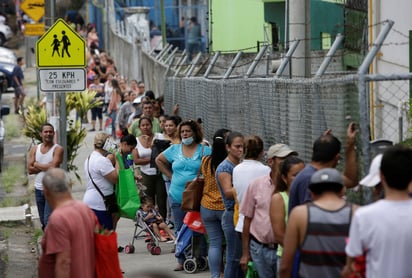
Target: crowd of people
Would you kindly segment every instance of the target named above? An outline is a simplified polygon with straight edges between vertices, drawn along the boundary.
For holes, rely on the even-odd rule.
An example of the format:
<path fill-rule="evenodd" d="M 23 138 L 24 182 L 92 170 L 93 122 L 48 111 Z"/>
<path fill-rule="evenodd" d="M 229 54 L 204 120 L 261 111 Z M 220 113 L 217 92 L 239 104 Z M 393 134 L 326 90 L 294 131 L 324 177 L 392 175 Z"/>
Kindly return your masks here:
<path fill-rule="evenodd" d="M 156 224 L 155 233 L 162 241 L 177 238 L 187 212 L 181 209 L 183 192 L 187 182 L 197 177 L 200 169 L 204 182 L 200 211 L 201 218 L 208 236 L 207 249 L 211 277 L 245 278 L 251 261 L 260 277 L 411 277 L 412 267 L 408 260 L 408 252 L 412 247 L 412 240 L 409 234 L 412 217 L 412 202 L 408 191 L 412 180 L 412 149 L 399 145 L 390 147 L 374 161 L 368 177 L 359 182 L 359 170 L 356 142 L 357 131 L 354 123 L 349 124 L 346 133 L 343 174 L 335 169 L 341 161 L 342 142 L 328 129 L 313 143 L 312 161 L 304 163 L 297 151 L 285 144 L 277 143 L 266 149 L 260 136 L 244 134 L 224 128 L 217 130 L 212 138 L 204 138 L 201 123 L 191 119 L 180 119 L 177 106 L 172 115 L 165 115 L 161 98 L 155 99 L 153 91 L 145 91 L 144 82 L 122 78 L 117 72 L 113 60 L 102 51 L 89 51 L 88 75 L 90 79 L 89 90 L 96 90 L 96 99 L 103 103 L 91 111 L 92 119 L 90 132 L 95 132 L 98 124 L 99 129 L 94 138 L 94 150 L 85 162 L 87 186 L 83 201 L 93 212 L 102 226 L 111 230 L 115 229 L 119 218 L 116 203 L 108 209 L 107 201 L 114 193 L 114 188 L 118 182 L 119 161 L 106 148 L 108 140 L 119 140 L 118 150 L 125 166 L 136 168 L 136 179 L 144 185 L 141 213 L 146 221 Z M 63 149 L 53 143 L 54 130 L 49 123 L 42 128 L 43 143 L 31 150 L 29 160 L 29 174 L 36 174 L 36 198 L 45 234 L 42 245 L 46 251 L 40 261 L 39 273 L 50 269 L 43 264 L 47 260 L 55 263 L 55 271 L 79 269 L 86 262 L 73 257 L 80 240 L 87 240 L 93 227 L 90 214 L 81 203 L 71 200 L 64 172 L 53 169 L 60 166 Z M 356 187 L 360 184 L 378 189 L 374 203 L 363 207 L 350 203 L 345 196 L 345 189 Z M 72 236 L 69 228 L 63 236 L 68 239 L 58 246 L 53 232 L 60 227 L 62 219 L 71 218 L 83 218 L 81 238 Z M 175 271 L 183 271 L 184 258 L 178 255 Z M 59 265 L 62 258 L 68 261 L 71 255 L 71 265 Z M 110 125 L 103 127 L 103 114 L 110 120 Z M 90 46 L 99 44 L 97 39 L 90 39 Z M 173 235 L 168 227 L 171 222 L 174 227 Z M 71 216 L 72 208 L 76 208 L 76 215 Z"/>

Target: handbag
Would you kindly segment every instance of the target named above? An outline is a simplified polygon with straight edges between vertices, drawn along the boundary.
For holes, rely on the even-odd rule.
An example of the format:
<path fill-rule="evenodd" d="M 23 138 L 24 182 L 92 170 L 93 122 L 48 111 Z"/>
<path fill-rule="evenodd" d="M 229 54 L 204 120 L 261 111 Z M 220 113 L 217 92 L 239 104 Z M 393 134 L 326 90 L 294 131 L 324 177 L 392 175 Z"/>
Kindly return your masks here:
<path fill-rule="evenodd" d="M 187 225 L 188 226 L 190 230 L 203 234 L 206 234 L 206 230 L 204 226 L 202 221 L 200 212 L 194 211 L 190 211 L 192 212 L 187 212 L 184 218 L 183 223 Z"/>
<path fill-rule="evenodd" d="M 97 278 L 119 278 L 123 277 L 121 269 L 118 255 L 117 244 L 117 236 L 116 232 L 107 230 L 108 229 L 102 229 L 96 218 L 95 241 L 95 269 Z"/>
<path fill-rule="evenodd" d="M 89 154 L 88 161 L 88 167 L 87 165 L 88 170 L 88 174 L 92 183 L 95 187 L 98 192 L 102 197 L 108 214 L 111 214 L 119 212 L 119 206 L 118 206 L 115 193 L 105 196 L 98 186 L 97 186 L 92 177 L 90 173 L 89 166 L 90 156 Z"/>
<path fill-rule="evenodd" d="M 185 188 L 182 194 L 182 198 L 181 209 L 184 211 L 200 211 L 200 206 L 201 200 L 203 193 L 204 181 L 203 177 L 200 177 L 201 173 L 201 168 L 200 166 L 196 177 L 194 180 L 186 182 Z M 203 148 L 204 146 L 202 144 L 202 158 L 203 156 Z"/>
<path fill-rule="evenodd" d="M 123 159 L 118 151 L 116 154 L 116 158 L 118 161 L 120 166 L 118 176 L 118 184 L 116 187 L 116 192 L 117 202 L 119 206 L 120 216 L 131 219 L 135 219 L 137 210 L 140 208 L 141 204 L 138 189 L 135 182 L 134 173 L 132 168 L 125 169 Z"/>

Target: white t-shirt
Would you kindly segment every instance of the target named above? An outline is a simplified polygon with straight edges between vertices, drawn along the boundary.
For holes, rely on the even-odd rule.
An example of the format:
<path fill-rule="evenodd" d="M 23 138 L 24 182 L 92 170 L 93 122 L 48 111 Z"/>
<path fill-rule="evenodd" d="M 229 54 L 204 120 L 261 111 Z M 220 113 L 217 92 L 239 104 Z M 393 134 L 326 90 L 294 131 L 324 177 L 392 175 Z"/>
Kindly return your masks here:
<path fill-rule="evenodd" d="M 93 151 L 90 156 L 90 159 L 86 159 L 84 166 L 87 185 L 85 194 L 83 198 L 83 202 L 87 204 L 91 209 L 100 210 L 106 210 L 103 199 L 99 192 L 96 189 L 91 180 L 89 176 L 89 170 L 94 182 L 100 189 L 104 196 L 110 195 L 114 192 L 114 188 L 113 184 L 104 177 L 114 171 L 115 169 L 110 160 L 106 157 L 105 157 L 97 151 Z"/>
<path fill-rule="evenodd" d="M 149 158 L 151 157 L 152 149 L 150 148 L 145 148 L 141 143 L 139 140 L 139 138 L 137 138 L 137 143 L 136 148 L 138 152 L 140 158 Z M 157 169 L 153 167 L 150 167 L 150 163 L 148 163 L 144 165 L 140 165 L 140 168 L 141 172 L 147 175 L 156 175 L 157 173 Z M 164 139 L 164 138 L 163 134 L 159 133 L 155 133 L 153 140 L 156 139 Z"/>
<path fill-rule="evenodd" d="M 360 208 L 356 211 L 351 224 L 349 238 L 349 242 L 345 250 L 347 255 L 351 257 L 361 256 L 366 250 L 366 277 L 374 278 L 401 277 L 412 277 L 412 265 L 410 255 L 412 248 L 412 200 L 400 201 L 380 200 L 372 204 Z"/>
<path fill-rule="evenodd" d="M 239 203 L 239 208 L 243 198 L 243 197 L 250 183 L 255 179 L 259 177 L 264 176 L 269 174 L 271 170 L 270 168 L 259 161 L 246 159 L 239 164 L 234 168 L 232 176 L 233 184 L 236 191 L 237 199 Z M 239 232 L 243 231 L 244 214 L 239 213 L 238 223 L 237 224 L 235 230 Z"/>

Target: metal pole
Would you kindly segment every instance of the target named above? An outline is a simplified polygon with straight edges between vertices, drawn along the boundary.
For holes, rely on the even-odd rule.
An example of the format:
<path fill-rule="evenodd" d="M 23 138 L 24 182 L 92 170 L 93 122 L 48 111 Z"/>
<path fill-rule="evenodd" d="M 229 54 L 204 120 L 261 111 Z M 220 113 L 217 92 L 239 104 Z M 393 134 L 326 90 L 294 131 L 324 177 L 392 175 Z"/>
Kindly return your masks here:
<path fill-rule="evenodd" d="M 241 51 L 239 51 L 233 60 L 230 66 L 224 76 L 223 79 L 225 79 L 229 78 L 229 77 L 237 63 L 238 63 L 243 52 Z"/>
<path fill-rule="evenodd" d="M 204 77 L 204 78 L 208 78 L 209 75 L 211 71 L 216 63 L 218 58 L 220 55 L 220 51 L 217 51 L 214 55 L 211 61 L 211 62 L 205 72 Z"/>
<path fill-rule="evenodd" d="M 326 57 L 325 58 L 319 68 L 315 76 L 315 77 L 319 77 L 324 74 L 332 59 L 337 50 L 344 38 L 344 36 L 338 33 L 333 44 L 329 50 Z"/>
<path fill-rule="evenodd" d="M 292 55 L 296 49 L 299 43 L 299 40 L 295 40 L 292 44 L 288 51 L 286 55 L 282 60 L 281 64 L 277 70 L 276 73 L 275 77 L 280 77 L 285 69 L 287 65 L 290 61 Z"/>
<path fill-rule="evenodd" d="M 201 56 L 201 52 L 199 52 L 196 56 L 194 60 L 193 60 L 191 65 L 186 75 L 186 77 L 190 77 L 192 74 L 195 68 L 195 67 L 199 60 Z"/>
<path fill-rule="evenodd" d="M 375 43 L 372 46 L 372 47 L 359 68 L 358 71 L 359 74 L 366 74 L 368 71 L 369 67 L 376 55 L 379 51 L 384 41 L 389 33 L 389 32 L 394 24 L 394 21 L 388 20 L 387 19 L 386 23 L 376 39 Z"/>
<path fill-rule="evenodd" d="M 163 44 L 161 45 L 166 45 L 166 22 L 165 11 L 164 0 L 160 0 L 161 19 L 161 24 L 162 42 Z"/>
<path fill-rule="evenodd" d="M 63 159 L 62 163 L 61 168 L 67 171 L 67 129 L 67 125 L 66 104 L 66 93 L 61 93 L 59 94 L 60 100 L 60 116 L 59 121 L 60 121 L 59 125 L 60 131 L 60 137 L 59 135 L 60 144 L 63 148 L 65 150 L 63 155 Z"/>
<path fill-rule="evenodd" d="M 267 49 L 269 45 L 267 44 L 261 48 L 259 53 L 256 56 L 254 60 L 248 70 L 245 77 L 248 78 L 252 75 L 257 65 L 262 58 L 264 54 L 265 54 Z"/>

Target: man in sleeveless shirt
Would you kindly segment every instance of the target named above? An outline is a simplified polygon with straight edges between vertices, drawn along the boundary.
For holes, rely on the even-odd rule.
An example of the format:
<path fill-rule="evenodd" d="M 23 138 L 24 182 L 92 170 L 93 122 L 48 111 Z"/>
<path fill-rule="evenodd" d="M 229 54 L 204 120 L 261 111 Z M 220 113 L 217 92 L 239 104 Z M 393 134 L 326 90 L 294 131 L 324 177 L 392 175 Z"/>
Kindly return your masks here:
<path fill-rule="evenodd" d="M 345 201 L 342 197 L 344 190 L 343 179 L 341 175 L 336 169 L 330 168 L 324 168 L 314 173 L 311 178 L 309 186 L 313 201 L 296 207 L 291 212 L 286 230 L 283 254 L 281 262 L 280 273 L 280 277 L 291 277 L 296 250 L 300 250 L 300 260 L 298 273 L 298 277 L 340 277 L 340 273 L 346 262 L 345 246 L 349 231 L 350 223 L 355 206 Z"/>
<path fill-rule="evenodd" d="M 62 146 L 54 143 L 54 139 L 55 133 L 53 125 L 46 123 L 42 125 L 40 134 L 43 142 L 38 145 L 33 146 L 30 150 L 28 162 L 28 173 L 31 175 L 36 174 L 34 183 L 35 187 L 35 195 L 39 216 L 43 231 L 46 227 L 48 218 L 51 213 L 51 210 L 44 196 L 42 180 L 45 172 L 51 168 L 58 168 L 62 164 L 64 151 Z"/>

